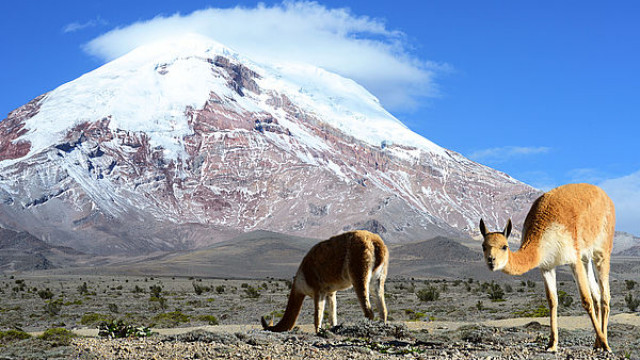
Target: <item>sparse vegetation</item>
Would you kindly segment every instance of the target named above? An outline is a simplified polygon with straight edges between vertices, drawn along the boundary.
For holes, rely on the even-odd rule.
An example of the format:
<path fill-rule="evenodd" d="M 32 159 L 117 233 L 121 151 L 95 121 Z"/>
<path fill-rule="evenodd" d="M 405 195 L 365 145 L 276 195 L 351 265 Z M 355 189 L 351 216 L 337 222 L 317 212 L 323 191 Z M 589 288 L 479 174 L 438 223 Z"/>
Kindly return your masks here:
<path fill-rule="evenodd" d="M 101 323 L 99 327 L 99 336 L 111 338 L 145 337 L 150 336 L 151 332 L 148 327 L 140 326 L 135 326 L 128 324 L 121 320 L 113 321 L 106 322 Z"/>
<path fill-rule="evenodd" d="M 0 331 L 0 344 L 6 344 L 17 341 L 24 340 L 32 337 L 31 336 L 31 335 L 25 332 L 20 330 L 10 329 L 11 330 L 4 331 Z"/>
<path fill-rule="evenodd" d="M 492 281 L 487 287 L 487 294 L 488 294 L 491 301 L 495 302 L 504 301 L 504 297 L 505 293 L 500 285 Z"/>
<path fill-rule="evenodd" d="M 44 340 L 50 343 L 54 346 L 66 346 L 70 344 L 70 340 L 78 336 L 71 331 L 64 328 L 52 328 L 46 330 L 38 339 Z"/>
<path fill-rule="evenodd" d="M 435 301 L 439 299 L 440 295 L 440 292 L 436 287 L 432 286 L 428 286 L 428 287 L 417 292 L 416 294 L 419 300 L 423 302 Z"/>
<path fill-rule="evenodd" d="M 632 294 L 630 293 L 628 293 L 625 297 L 625 302 L 627 306 L 627 307 L 630 311 L 635 312 L 640 304 L 640 299 L 634 299 Z"/>
<path fill-rule="evenodd" d="M 633 290 L 637 284 L 637 282 L 633 280 L 625 280 L 626 289 L 629 290 Z"/>

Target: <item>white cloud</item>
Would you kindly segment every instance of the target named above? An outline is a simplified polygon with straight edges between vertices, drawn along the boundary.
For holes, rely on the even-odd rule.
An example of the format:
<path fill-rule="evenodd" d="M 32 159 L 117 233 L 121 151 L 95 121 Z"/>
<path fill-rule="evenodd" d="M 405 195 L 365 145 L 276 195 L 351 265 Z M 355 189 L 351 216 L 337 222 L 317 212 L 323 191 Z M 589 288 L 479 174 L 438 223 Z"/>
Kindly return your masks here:
<path fill-rule="evenodd" d="M 257 61 L 295 61 L 313 64 L 357 81 L 379 98 L 384 106 L 391 110 L 409 110 L 417 108 L 424 97 L 437 95 L 437 89 L 434 79 L 435 74 L 450 70 L 447 64 L 438 64 L 418 58 L 411 54 L 404 33 L 387 28 L 383 20 L 353 14 L 346 8 L 330 9 L 315 2 L 286 2 L 272 6 L 260 4 L 256 7 L 212 8 L 196 11 L 187 15 L 160 16 L 112 30 L 92 40 L 85 45 L 85 51 L 106 61 L 114 59 L 143 44 L 180 33 L 193 32 L 207 36 Z"/>
<path fill-rule="evenodd" d="M 476 151 L 469 155 L 469 158 L 477 161 L 496 164 L 505 162 L 516 157 L 548 153 L 552 149 L 548 147 L 531 147 L 509 146 L 497 147 Z"/>
<path fill-rule="evenodd" d="M 62 28 L 63 33 L 69 33 L 74 32 L 88 28 L 95 27 L 101 25 L 105 25 L 108 23 L 107 22 L 99 17 L 98 18 L 82 23 L 78 22 L 74 22 L 67 25 Z"/>
<path fill-rule="evenodd" d="M 604 181 L 599 184 L 608 194 L 614 202 L 616 209 L 616 229 L 631 233 L 635 235 L 640 235 L 640 170 L 629 175 L 618 178 L 610 179 Z"/>

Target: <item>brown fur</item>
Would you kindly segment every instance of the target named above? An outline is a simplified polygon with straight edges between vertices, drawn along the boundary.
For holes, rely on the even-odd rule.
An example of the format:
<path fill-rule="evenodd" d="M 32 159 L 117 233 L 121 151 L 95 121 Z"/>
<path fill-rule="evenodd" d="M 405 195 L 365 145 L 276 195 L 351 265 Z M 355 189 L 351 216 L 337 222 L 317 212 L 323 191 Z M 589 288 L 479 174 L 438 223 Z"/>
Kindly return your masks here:
<path fill-rule="evenodd" d="M 314 322 L 316 333 L 321 328 L 325 300 L 329 300 L 333 325 L 336 326 L 335 305 L 335 291 L 346 289 L 353 286 L 366 318 L 373 319 L 374 317 L 369 300 L 369 287 L 371 280 L 376 280 L 377 306 L 381 319 L 386 323 L 387 313 L 384 297 L 384 284 L 386 277 L 388 265 L 388 250 L 381 238 L 377 235 L 366 231 L 354 231 L 341 234 L 316 244 L 304 257 L 295 276 L 285 312 L 281 320 L 274 326 L 270 326 L 263 317 L 261 321 L 264 329 L 277 332 L 292 330 L 299 315 L 305 295 L 313 298 L 315 311 Z"/>
<path fill-rule="evenodd" d="M 583 306 L 591 318 L 596 335 L 595 347 L 610 351 L 607 339 L 607 327 L 609 312 L 610 293 L 609 284 L 609 265 L 615 226 L 615 212 L 613 203 L 603 190 L 593 185 L 585 184 L 568 184 L 554 189 L 544 194 L 535 201 L 525 220 L 521 245 L 519 251 L 513 252 L 509 251 L 507 239 L 510 231 L 510 219 L 504 232 L 488 232 L 482 220 L 479 225 L 483 236 L 483 252 L 489 268 L 494 271 L 499 270 L 512 275 L 520 275 L 536 267 L 542 270 L 548 302 L 551 312 L 551 334 L 548 351 L 556 351 L 558 339 L 557 326 L 557 291 L 555 281 L 555 269 L 557 265 L 569 264 L 572 268 L 582 301 Z M 595 276 L 592 270 L 592 262 L 596 269 Z"/>

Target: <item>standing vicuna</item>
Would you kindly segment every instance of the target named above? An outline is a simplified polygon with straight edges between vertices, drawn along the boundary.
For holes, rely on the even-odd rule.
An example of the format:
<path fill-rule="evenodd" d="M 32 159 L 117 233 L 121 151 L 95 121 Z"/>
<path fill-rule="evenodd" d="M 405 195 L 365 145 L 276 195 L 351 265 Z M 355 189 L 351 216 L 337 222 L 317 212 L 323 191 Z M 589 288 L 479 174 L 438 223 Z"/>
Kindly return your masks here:
<path fill-rule="evenodd" d="M 370 282 L 375 282 L 375 288 L 377 295 L 377 308 L 382 320 L 386 323 L 387 317 L 387 311 L 384 298 L 384 285 L 387 273 L 388 263 L 388 250 L 381 238 L 377 235 L 366 231 L 352 231 L 335 236 L 319 243 L 312 247 L 303 259 L 294 278 L 285 312 L 281 320 L 274 326 L 269 326 L 263 317 L 261 321 L 264 329 L 276 332 L 288 331 L 294 327 L 302 306 L 305 296 L 310 296 L 314 302 L 314 324 L 316 333 L 320 330 L 324 311 L 325 300 L 329 301 L 329 307 L 332 325 L 337 325 L 336 304 L 336 291 L 347 289 L 353 286 L 358 299 L 366 317 L 373 320 L 374 316 L 369 299 L 369 288 Z"/>
<path fill-rule="evenodd" d="M 480 231 L 484 238 L 482 245 L 485 259 L 490 270 L 495 271 L 501 270 L 509 275 L 520 275 L 536 267 L 541 268 L 550 310 L 551 333 L 547 351 L 556 352 L 558 343 L 557 316 L 558 299 L 557 295 L 555 266 L 569 264 L 572 270 L 584 308 L 589 315 L 596 333 L 595 347 L 610 351 L 607 339 L 607 327 L 610 308 L 610 289 L 609 284 L 610 258 L 613 242 L 615 223 L 615 213 L 613 203 L 603 190 L 596 186 L 587 184 L 568 184 L 551 190 L 538 198 L 532 206 L 525 220 L 520 250 L 513 252 L 509 250 L 507 239 L 511 231 L 511 220 L 509 220 L 503 232 L 488 232 L 483 221 L 480 219 Z M 594 275 L 592 262 L 596 270 Z"/>

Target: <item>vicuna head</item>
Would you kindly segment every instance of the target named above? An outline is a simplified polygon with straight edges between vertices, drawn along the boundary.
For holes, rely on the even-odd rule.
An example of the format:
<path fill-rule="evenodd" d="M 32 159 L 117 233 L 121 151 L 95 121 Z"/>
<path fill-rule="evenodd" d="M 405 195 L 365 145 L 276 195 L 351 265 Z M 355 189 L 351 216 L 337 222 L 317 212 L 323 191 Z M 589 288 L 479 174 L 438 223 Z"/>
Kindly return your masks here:
<path fill-rule="evenodd" d="M 502 232 L 488 232 L 482 218 L 480 221 L 480 230 L 483 237 L 483 242 L 482 247 L 486 263 L 491 271 L 498 271 L 504 269 L 508 262 L 509 256 L 508 238 L 512 229 L 512 224 L 510 219 L 509 219 L 505 228 Z"/>

